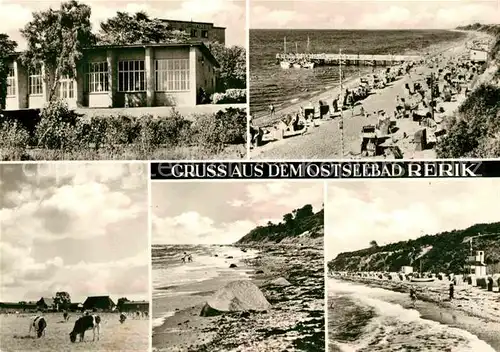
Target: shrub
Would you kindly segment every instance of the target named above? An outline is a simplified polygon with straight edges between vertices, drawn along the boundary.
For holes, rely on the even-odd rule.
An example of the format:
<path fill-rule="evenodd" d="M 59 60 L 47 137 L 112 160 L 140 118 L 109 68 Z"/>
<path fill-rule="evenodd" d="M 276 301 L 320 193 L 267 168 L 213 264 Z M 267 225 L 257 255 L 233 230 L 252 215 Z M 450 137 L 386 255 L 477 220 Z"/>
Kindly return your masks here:
<path fill-rule="evenodd" d="M 193 127 L 193 131 L 196 135 L 196 140 L 198 144 L 215 152 L 219 152 L 228 144 L 235 144 L 244 143 L 244 137 L 246 134 L 246 113 L 244 110 L 240 109 L 229 108 L 224 111 L 220 111 L 215 114 L 199 116 Z"/>
<path fill-rule="evenodd" d="M 37 141 L 37 146 L 50 149 L 71 150 L 78 147 L 80 143 L 80 134 L 78 133 L 79 115 L 69 109 L 66 103 L 60 100 L 56 100 L 48 103 L 43 109 L 41 113 L 41 121 L 36 125 L 35 137 Z"/>
<path fill-rule="evenodd" d="M 162 145 L 173 146 L 177 146 L 185 143 L 189 143 L 191 132 L 191 121 L 184 118 L 173 108 L 169 117 L 154 117 L 150 115 L 140 117 L 141 125 L 141 142 L 144 144 L 154 146 L 156 147 Z"/>
<path fill-rule="evenodd" d="M 220 104 L 241 103 L 246 103 L 246 99 L 247 91 L 246 89 L 229 89 L 224 93 L 215 93 L 213 94 L 211 99 L 213 104 Z"/>
<path fill-rule="evenodd" d="M 450 119 L 447 125 L 448 133 L 442 140 L 437 143 L 436 150 L 438 158 L 486 157 L 495 157 L 500 155 L 495 152 L 496 148 L 488 141 L 500 132 L 500 88 L 495 86 L 486 84 L 480 86 L 475 90 L 470 95 L 459 108 L 458 115 Z"/>
<path fill-rule="evenodd" d="M 22 160 L 26 159 L 26 148 L 28 145 L 30 138 L 28 131 L 16 122 L 8 121 L 0 121 L 0 148 L 2 151 L 2 161 L 15 160 Z"/>

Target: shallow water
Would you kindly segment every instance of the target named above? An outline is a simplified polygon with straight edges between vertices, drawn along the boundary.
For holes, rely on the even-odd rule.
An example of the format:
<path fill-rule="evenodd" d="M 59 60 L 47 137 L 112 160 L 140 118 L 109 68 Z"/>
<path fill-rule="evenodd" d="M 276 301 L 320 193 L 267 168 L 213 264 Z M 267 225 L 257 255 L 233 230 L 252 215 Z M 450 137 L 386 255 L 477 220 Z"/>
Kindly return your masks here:
<path fill-rule="evenodd" d="M 304 99 L 317 94 L 323 90 L 337 86 L 339 82 L 339 67 L 318 67 L 312 70 L 304 69 L 296 69 L 282 70 L 276 61 L 276 54 L 284 52 L 284 36 L 287 41 L 287 52 L 295 52 L 297 43 L 297 52 L 307 52 L 307 38 L 309 37 L 309 53 L 338 53 L 340 48 L 344 54 L 424 54 L 427 47 L 443 41 L 451 41 L 463 37 L 463 33 L 438 30 L 292 30 L 260 30 L 250 30 L 250 105 L 251 113 L 257 116 L 266 112 L 269 105 L 273 104 L 278 109 L 299 99 Z M 367 67 L 343 66 L 343 78 L 347 79 L 370 72 L 375 68 Z"/>
<path fill-rule="evenodd" d="M 458 351 L 462 352 L 471 351 L 496 351 L 493 347 L 467 331 L 431 320 L 423 319 L 421 313 L 417 310 L 409 308 L 409 298 L 405 294 L 333 280 L 328 281 L 329 306 L 328 324 L 329 328 L 329 343 L 332 351 Z M 439 314 L 440 309 L 430 303 L 419 302 L 418 310 L 435 314 Z"/>

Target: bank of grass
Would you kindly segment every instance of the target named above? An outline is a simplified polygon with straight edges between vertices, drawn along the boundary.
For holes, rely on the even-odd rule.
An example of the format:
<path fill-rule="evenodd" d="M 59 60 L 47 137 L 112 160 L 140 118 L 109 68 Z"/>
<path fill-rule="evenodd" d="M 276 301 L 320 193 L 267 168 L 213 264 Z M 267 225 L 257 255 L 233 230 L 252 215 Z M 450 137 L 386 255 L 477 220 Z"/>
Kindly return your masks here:
<path fill-rule="evenodd" d="M 215 159 L 237 159 L 245 157 L 246 151 L 245 137 L 246 133 L 246 112 L 242 109 L 231 108 L 212 114 L 199 114 L 187 120 L 173 108 L 168 116 L 157 117 L 150 115 L 136 117 L 123 115 L 111 116 L 94 116 L 89 119 L 84 119 L 69 108 L 62 101 L 55 101 L 46 106 L 42 111 L 40 120 L 31 131 L 15 120 L 3 119 L 0 123 L 0 139 L 1 161 L 30 160 L 144 160 Z"/>
<path fill-rule="evenodd" d="M 472 25 L 457 28 L 463 30 L 471 30 L 487 33 L 494 38 L 489 54 L 489 60 L 488 64 L 490 68 L 484 81 L 489 83 L 482 84 L 475 88 L 461 105 L 455 115 L 446 121 L 447 135 L 436 144 L 436 153 L 438 158 L 495 158 L 500 157 L 500 53 L 500 25 L 496 24 L 490 25 L 482 25 L 477 23 Z"/>

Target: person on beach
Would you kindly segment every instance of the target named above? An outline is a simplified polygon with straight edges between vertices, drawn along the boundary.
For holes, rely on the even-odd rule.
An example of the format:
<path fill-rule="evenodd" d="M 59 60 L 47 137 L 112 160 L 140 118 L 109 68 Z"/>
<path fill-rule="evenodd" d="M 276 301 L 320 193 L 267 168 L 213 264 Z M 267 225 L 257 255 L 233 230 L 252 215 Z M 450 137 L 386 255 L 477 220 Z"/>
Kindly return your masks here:
<path fill-rule="evenodd" d="M 271 116 L 272 119 L 275 115 L 275 108 L 273 104 L 272 103 L 269 107 L 270 112 Z"/>
<path fill-rule="evenodd" d="M 186 260 L 187 254 L 185 251 L 184 254 L 182 258 L 181 259 L 182 263 L 186 263 Z"/>
<path fill-rule="evenodd" d="M 454 284 L 452 283 L 450 283 L 449 288 L 449 296 L 450 302 L 454 297 Z"/>
<path fill-rule="evenodd" d="M 411 287 L 410 290 L 410 297 L 412 302 L 412 306 L 415 307 L 417 299 L 416 292 L 415 288 L 413 287 Z"/>
<path fill-rule="evenodd" d="M 192 257 L 190 253 L 187 257 L 188 262 L 192 262 Z"/>

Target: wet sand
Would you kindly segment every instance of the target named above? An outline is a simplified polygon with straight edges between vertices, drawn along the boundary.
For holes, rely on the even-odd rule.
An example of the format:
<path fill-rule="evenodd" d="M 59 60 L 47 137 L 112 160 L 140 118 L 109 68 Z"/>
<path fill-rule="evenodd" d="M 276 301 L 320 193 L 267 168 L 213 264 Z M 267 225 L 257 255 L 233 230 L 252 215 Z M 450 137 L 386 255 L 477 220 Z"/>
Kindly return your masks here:
<path fill-rule="evenodd" d="M 313 159 L 342 158 L 357 159 L 361 158 L 361 130 L 363 126 L 376 124 L 379 118 L 372 113 L 384 109 L 390 116 L 396 107 L 396 96 L 404 96 L 405 83 L 424 77 L 433 70 L 426 65 L 416 66 L 410 76 L 405 75 L 382 90 L 374 90 L 372 94 L 360 102 L 368 116 L 360 116 L 358 109 L 354 108 L 354 114 L 349 110 L 343 111 L 343 132 L 339 127 L 340 117 L 328 118 L 321 120 L 315 120 L 319 126 L 309 128 L 305 134 L 279 140 L 269 141 L 251 151 L 251 159 L 298 159 L 302 158 Z M 398 130 L 392 137 L 394 144 L 398 146 L 402 152 L 405 159 L 435 159 L 436 155 L 433 149 L 417 151 L 412 141 L 414 133 L 422 128 L 419 123 L 404 118 L 396 120 Z M 290 105 L 285 109 L 276 112 L 276 116 L 273 120 L 268 116 L 253 120 L 256 126 L 267 126 L 276 122 L 282 115 L 299 111 L 301 106 L 309 106 L 311 101 L 316 105 L 319 100 L 324 100 L 330 104 L 334 97 L 340 93 L 337 87 L 307 101 L 301 101 Z M 466 44 L 479 37 L 485 38 L 485 34 L 468 32 L 466 38 L 450 43 L 433 46 L 428 49 L 429 56 L 436 56 L 441 54 L 446 58 L 456 57 L 468 51 Z M 455 101 L 438 104 L 444 108 L 445 113 L 437 115 L 443 119 L 451 115 L 465 98 L 463 94 L 455 96 Z M 359 78 L 355 77 L 344 84 L 344 88 L 358 86 Z M 342 134 L 344 141 L 344 152 L 342 155 Z M 377 158 L 384 158 L 384 156 L 377 156 Z"/>
<path fill-rule="evenodd" d="M 324 350 L 324 274 L 323 248 L 309 248 L 297 246 L 287 246 L 269 245 L 257 248 L 261 251 L 257 257 L 245 260 L 244 266 L 238 269 L 252 271 L 250 278 L 262 291 L 272 306 L 270 310 L 263 312 L 250 312 L 246 313 L 236 312 L 213 317 L 201 317 L 200 312 L 207 296 L 224 284 L 225 278 L 214 279 L 195 284 L 203 286 L 204 294 L 197 293 L 176 303 L 179 308 L 173 316 L 166 318 L 163 324 L 153 329 L 153 351 L 160 351 L 278 351 L 309 350 L 320 351 Z M 271 285 L 269 281 L 282 276 L 293 285 L 284 287 Z M 257 274 L 257 270 L 263 270 L 262 274 Z"/>
<path fill-rule="evenodd" d="M 418 300 L 415 308 L 420 314 L 423 319 L 427 319 L 470 332 L 489 344 L 496 350 L 500 352 L 500 292 L 489 292 L 480 288 L 462 284 L 455 286 L 454 299 L 450 301 L 448 295 L 449 280 L 438 280 L 426 283 L 418 283 L 403 281 L 393 281 L 368 278 L 338 277 L 335 279 L 393 291 L 408 294 L 411 286 L 416 287 Z M 405 308 L 413 309 L 408 295 L 407 299 L 398 299 L 392 302 L 399 304 Z"/>

